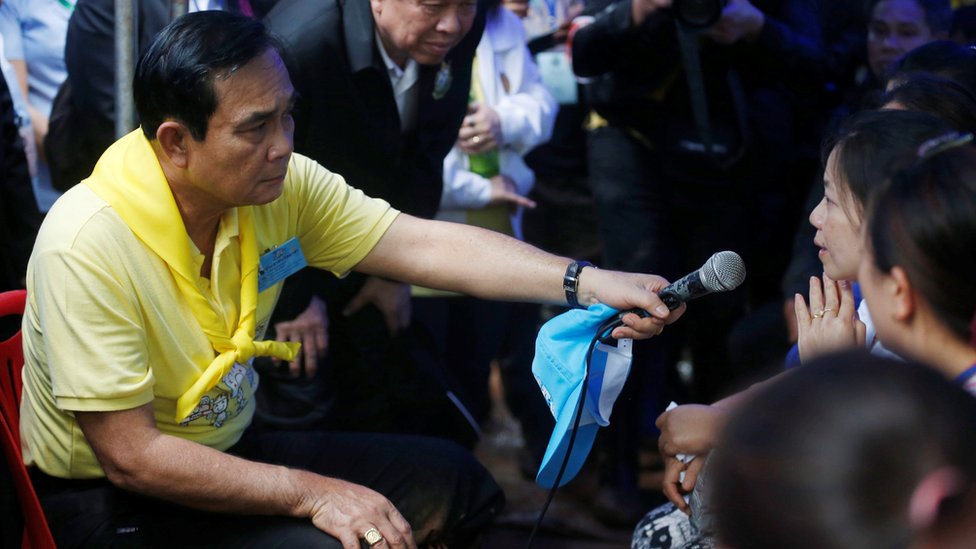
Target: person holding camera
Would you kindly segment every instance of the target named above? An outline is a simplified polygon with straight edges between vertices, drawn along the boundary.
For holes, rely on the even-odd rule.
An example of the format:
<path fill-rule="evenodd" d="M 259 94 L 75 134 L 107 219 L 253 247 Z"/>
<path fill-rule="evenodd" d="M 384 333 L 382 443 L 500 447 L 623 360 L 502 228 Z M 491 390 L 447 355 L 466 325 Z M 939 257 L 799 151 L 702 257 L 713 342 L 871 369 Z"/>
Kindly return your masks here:
<path fill-rule="evenodd" d="M 751 264 L 764 228 L 774 225 L 770 217 L 783 213 L 774 207 L 786 189 L 784 171 L 795 154 L 792 99 L 820 79 L 828 55 L 822 41 L 820 3 L 812 0 L 613 0 L 572 37 L 573 72 L 584 79 L 591 112 L 587 123 L 590 179 L 605 248 L 603 262 L 607 268 L 661 271 L 674 278 L 694 269 L 717 250 L 736 250 Z M 612 463 L 629 470 L 615 474 L 616 478 L 635 479 L 639 418 L 661 411 L 669 399 L 687 401 L 688 397 L 662 392 L 670 365 L 683 355 L 693 362 L 692 401 L 712 401 L 733 389 L 726 349 L 727 334 L 746 309 L 746 292 L 741 290 L 711 297 L 687 316 L 685 325 L 656 343 L 635 347 L 635 375 L 642 377 L 624 390 L 646 393 L 622 397 L 611 430 L 618 430 Z M 750 271 L 751 284 L 776 284 L 779 276 L 757 277 Z M 777 253 L 767 245 L 762 254 Z"/>

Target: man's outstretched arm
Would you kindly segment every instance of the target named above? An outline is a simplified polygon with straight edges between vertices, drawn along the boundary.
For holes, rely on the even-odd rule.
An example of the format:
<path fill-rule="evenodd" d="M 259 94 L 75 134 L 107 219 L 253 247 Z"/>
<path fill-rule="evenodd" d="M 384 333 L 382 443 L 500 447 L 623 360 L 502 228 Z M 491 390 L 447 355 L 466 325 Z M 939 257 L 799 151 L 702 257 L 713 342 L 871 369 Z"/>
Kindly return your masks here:
<path fill-rule="evenodd" d="M 356 270 L 428 287 L 454 291 L 486 299 L 561 304 L 567 303 L 562 281 L 570 259 L 551 254 L 502 234 L 467 225 L 418 219 L 401 213 L 370 253 L 357 265 Z M 648 338 L 660 333 L 665 325 L 677 319 L 684 312 L 684 306 L 670 312 L 656 294 L 669 283 L 661 276 L 586 268 L 579 274 L 578 301 L 583 306 L 602 303 L 621 310 L 640 308 L 653 315 L 644 319 L 636 315 L 626 315 L 623 326 L 614 330 L 613 337 Z"/>

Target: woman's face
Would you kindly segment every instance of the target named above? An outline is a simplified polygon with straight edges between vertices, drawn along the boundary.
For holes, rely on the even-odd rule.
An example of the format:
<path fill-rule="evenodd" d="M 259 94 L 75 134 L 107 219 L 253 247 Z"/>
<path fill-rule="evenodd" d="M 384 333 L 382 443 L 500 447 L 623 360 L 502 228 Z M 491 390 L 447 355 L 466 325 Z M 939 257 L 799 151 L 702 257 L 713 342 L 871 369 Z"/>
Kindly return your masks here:
<path fill-rule="evenodd" d="M 875 76 L 880 78 L 896 60 L 909 51 L 936 39 L 926 21 L 926 13 L 915 0 L 882 0 L 875 5 L 868 25 L 867 46 L 867 54 L 870 67 Z"/>
<path fill-rule="evenodd" d="M 835 280 L 856 280 L 862 252 L 860 233 L 860 207 L 854 203 L 854 199 L 848 188 L 846 180 L 839 173 L 836 146 L 828 158 L 824 175 L 824 197 L 810 214 L 809 221 L 817 230 L 813 243 L 820 248 L 819 256 L 824 268 L 824 273 Z"/>

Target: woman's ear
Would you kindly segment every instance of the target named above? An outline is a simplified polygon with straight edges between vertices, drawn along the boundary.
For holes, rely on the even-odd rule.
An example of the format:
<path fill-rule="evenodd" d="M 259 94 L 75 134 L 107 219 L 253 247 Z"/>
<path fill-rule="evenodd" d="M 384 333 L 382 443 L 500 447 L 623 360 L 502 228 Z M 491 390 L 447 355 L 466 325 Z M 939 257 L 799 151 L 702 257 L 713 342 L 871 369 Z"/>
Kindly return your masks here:
<path fill-rule="evenodd" d="M 955 467 L 945 466 L 930 472 L 924 476 L 914 489 L 909 502 L 908 513 L 909 524 L 913 530 L 920 531 L 932 528 L 938 518 L 940 506 L 946 499 L 960 494 L 965 485 L 965 478 Z"/>
<path fill-rule="evenodd" d="M 885 282 L 885 286 L 888 294 L 888 298 L 892 301 L 891 311 L 894 319 L 900 321 L 904 321 L 910 318 L 916 310 L 916 299 L 913 288 L 905 271 L 900 267 L 896 266 L 891 269 Z"/>
<path fill-rule="evenodd" d="M 169 120 L 164 122 L 157 128 L 156 137 L 162 152 L 174 166 L 182 169 L 187 167 L 187 142 L 191 137 L 186 127 L 175 121 Z"/>

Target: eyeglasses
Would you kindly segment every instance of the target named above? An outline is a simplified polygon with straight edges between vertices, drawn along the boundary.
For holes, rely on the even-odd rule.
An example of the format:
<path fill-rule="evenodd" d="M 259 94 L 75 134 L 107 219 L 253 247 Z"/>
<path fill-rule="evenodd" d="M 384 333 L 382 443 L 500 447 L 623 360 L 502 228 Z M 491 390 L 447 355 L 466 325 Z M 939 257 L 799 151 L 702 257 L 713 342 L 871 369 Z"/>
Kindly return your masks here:
<path fill-rule="evenodd" d="M 953 132 L 926 141 L 919 146 L 917 153 L 919 160 L 927 160 L 941 153 L 970 143 L 974 141 L 974 135 L 970 133 Z"/>

